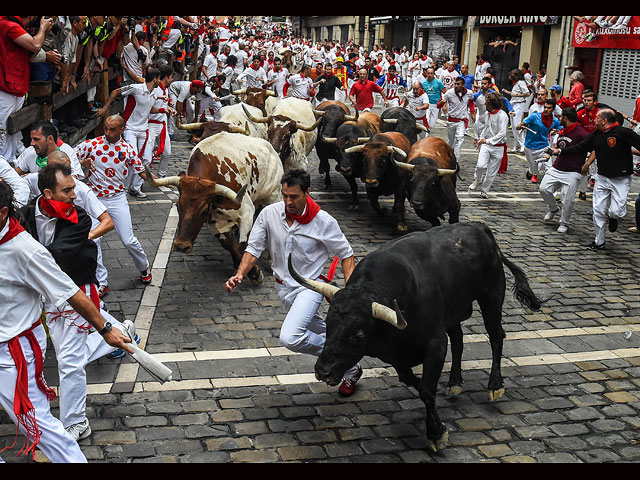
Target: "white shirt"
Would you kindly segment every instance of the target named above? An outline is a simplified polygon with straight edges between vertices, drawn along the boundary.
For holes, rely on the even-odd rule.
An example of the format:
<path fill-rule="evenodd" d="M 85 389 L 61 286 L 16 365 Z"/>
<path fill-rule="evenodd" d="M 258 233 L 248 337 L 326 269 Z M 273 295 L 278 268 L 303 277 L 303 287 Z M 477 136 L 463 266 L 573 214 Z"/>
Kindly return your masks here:
<path fill-rule="evenodd" d="M 466 90 L 466 93 L 461 96 L 456 93 L 454 88 L 445 92 L 442 99 L 448 103 L 448 116 L 451 117 L 461 119 L 469 119 L 469 100 L 473 100 L 473 94 L 470 90 Z"/>
<path fill-rule="evenodd" d="M 79 159 L 92 158 L 96 170 L 89 175 L 89 185 L 98 197 L 113 197 L 124 192 L 129 169 L 133 168 L 136 174 L 145 171 L 134 148 L 121 138 L 116 144 L 109 143 L 106 138 L 102 136 L 82 143 L 75 150 Z"/>
<path fill-rule="evenodd" d="M 292 288 L 300 287 L 298 283 L 289 274 L 287 263 L 289 254 L 292 254 L 292 260 L 297 272 L 306 278 L 317 279 L 323 272 L 324 264 L 330 256 L 337 256 L 342 260 L 353 256 L 353 251 L 335 219 L 322 209 L 311 222 L 305 225 L 294 222 L 291 227 L 287 224 L 284 203 L 283 201 L 264 207 L 255 222 L 250 235 L 246 251 L 258 259 L 266 248 L 270 251 L 272 262 L 272 269 L 276 277 L 281 280 L 285 286 Z"/>
<path fill-rule="evenodd" d="M 227 65 L 224 69 L 222 73 L 225 75 L 225 81 L 221 88 L 227 90 L 231 90 L 231 83 L 233 78 L 234 70 L 231 66 Z"/>
<path fill-rule="evenodd" d="M 67 300 L 80 290 L 69 277 L 61 270 L 45 247 L 35 240 L 28 232 L 24 231 L 4 244 L 0 244 L 0 342 L 6 342 L 30 328 L 42 315 L 41 293 L 52 304 L 58 308 L 63 306 Z M 9 231 L 9 220 L 0 232 L 0 240 Z"/>
<path fill-rule="evenodd" d="M 148 128 L 148 122 L 151 110 L 157 100 L 155 92 L 149 92 L 146 83 L 134 84 L 121 87 L 121 93 L 123 97 L 132 96 L 135 100 L 135 107 L 126 122 L 126 129 L 135 132 L 146 132 Z"/>
<path fill-rule="evenodd" d="M 38 156 L 34 147 L 30 146 L 15 160 L 15 167 L 17 167 L 24 172 L 39 172 L 40 170 L 36 162 Z M 71 167 L 73 175 L 77 178 L 82 179 L 84 178 L 84 173 L 76 155 L 75 150 L 69 145 L 64 143 L 58 148 L 68 156 L 71 162 Z"/>
<path fill-rule="evenodd" d="M 418 108 L 426 105 L 430 105 L 429 98 L 427 94 L 423 92 L 421 95 L 416 97 L 413 90 L 409 90 L 406 95 L 406 98 L 408 101 L 407 109 L 413 114 L 416 119 L 422 119 L 426 114 L 428 110 L 415 110 Z"/>
<path fill-rule="evenodd" d="M 537 101 L 529 108 L 529 115 L 531 115 L 535 113 L 542 113 L 544 110 L 544 104 L 542 105 L 538 104 Z M 556 105 L 553 115 L 558 118 L 561 118 L 562 114 L 562 109 L 557 105 Z"/>
<path fill-rule="evenodd" d="M 249 88 L 253 87 L 256 88 L 262 88 L 265 83 L 267 83 L 267 77 L 265 72 L 263 68 L 261 67 L 256 70 L 251 67 L 246 69 L 238 76 L 237 81 L 240 83 L 246 83 L 246 87 Z"/>
<path fill-rule="evenodd" d="M 206 82 L 209 78 L 217 76 L 218 66 L 218 59 L 213 53 L 209 53 L 205 58 L 203 63 L 203 67 L 204 67 L 206 71 L 206 76 L 204 72 L 201 73 L 201 80 Z"/>
<path fill-rule="evenodd" d="M 193 95 L 191 92 L 191 81 L 173 81 L 169 87 L 168 90 L 170 97 L 174 99 L 174 105 L 180 102 L 184 102 Z"/>
<path fill-rule="evenodd" d="M 18 207 L 20 208 L 27 204 L 29 200 L 29 187 L 25 179 L 19 175 L 13 167 L 0 155 L 0 179 L 4 180 L 9 185 L 13 191 L 15 201 Z"/>
<path fill-rule="evenodd" d="M 130 42 L 123 49 L 121 56 L 121 61 L 124 67 L 125 66 L 133 73 L 139 77 L 144 78 L 143 73 L 143 63 L 138 58 L 138 54 L 134 44 Z M 150 62 L 150 56 L 147 50 L 144 46 L 140 45 L 140 49 L 147 57 L 146 65 Z M 123 76 L 125 81 L 134 81 L 133 77 L 130 77 L 126 70 L 123 70 Z"/>
<path fill-rule="evenodd" d="M 54 239 L 56 226 L 58 218 L 54 217 L 49 217 L 42 213 L 39 205 L 40 201 L 36 201 L 35 208 L 35 220 L 38 238 L 41 244 L 46 247 L 50 245 Z"/>
<path fill-rule="evenodd" d="M 236 59 L 237 57 L 237 62 L 236 66 L 234 70 L 237 74 L 241 74 L 244 71 L 245 67 L 244 60 L 248 58 L 247 52 L 243 50 L 239 50 L 239 51 L 235 53 Z"/>
<path fill-rule="evenodd" d="M 159 109 L 162 108 L 168 108 L 169 104 L 169 100 L 168 95 L 169 95 L 168 88 L 164 91 L 160 85 L 153 91 L 156 97 L 156 101 L 154 107 Z M 155 113 L 149 115 L 149 120 L 161 122 L 166 122 L 167 117 L 167 113 Z"/>
<path fill-rule="evenodd" d="M 75 205 L 85 210 L 90 217 L 97 220 L 106 210 L 106 207 L 101 203 L 96 195 L 90 187 L 84 183 L 76 180 L 75 185 L 75 193 L 77 198 L 73 201 Z M 38 173 L 30 173 L 24 177 L 29 189 L 29 201 L 41 195 L 41 193 L 38 187 Z"/>
<path fill-rule="evenodd" d="M 310 78 L 297 74 L 290 77 L 288 81 L 290 87 L 288 91 L 289 96 L 294 96 L 292 97 L 308 100 L 310 99 L 309 88 L 312 86 L 313 82 Z"/>
<path fill-rule="evenodd" d="M 448 90 L 452 89 L 455 85 L 455 80 L 461 75 L 455 70 L 451 71 L 445 70 L 441 73 L 440 79 L 445 86 L 446 89 Z"/>
<path fill-rule="evenodd" d="M 282 66 L 278 72 L 273 69 L 269 70 L 267 75 L 267 79 L 269 82 L 275 80 L 275 82 L 272 86 L 274 90 L 280 98 L 283 98 L 283 88 L 286 83 L 289 76 L 289 73 L 287 69 Z"/>
<path fill-rule="evenodd" d="M 487 71 L 491 66 L 492 65 L 488 62 L 484 62 L 483 64 L 479 65 L 476 66 L 475 75 L 476 80 L 480 81 L 485 77 L 487 76 Z"/>
<path fill-rule="evenodd" d="M 511 100 L 510 99 L 511 104 L 526 103 L 528 97 L 516 97 L 515 95 L 521 95 L 527 93 L 531 93 L 526 84 L 524 80 L 519 80 L 513 87 L 512 91 L 514 95 Z"/>
<path fill-rule="evenodd" d="M 486 118 L 485 127 L 480 137 L 482 139 L 486 139 L 486 143 L 491 146 L 494 146 L 506 143 L 507 137 L 507 130 L 510 123 L 509 116 L 501 109 L 495 114 L 487 114 Z"/>

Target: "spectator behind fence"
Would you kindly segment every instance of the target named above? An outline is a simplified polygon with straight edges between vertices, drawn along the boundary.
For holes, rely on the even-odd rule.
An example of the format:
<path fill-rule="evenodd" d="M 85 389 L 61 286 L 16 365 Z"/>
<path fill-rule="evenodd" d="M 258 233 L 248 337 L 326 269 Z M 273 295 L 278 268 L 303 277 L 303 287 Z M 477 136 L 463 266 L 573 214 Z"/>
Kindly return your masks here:
<path fill-rule="evenodd" d="M 38 33 L 33 37 L 25 30 L 38 18 L 33 16 L 18 17 L 8 16 L 0 16 L 0 153 L 9 163 L 13 163 L 18 150 L 18 143 L 21 138 L 21 133 L 9 134 L 7 121 L 10 115 L 22 108 L 30 85 L 30 63 L 33 54 L 39 54 L 46 35 L 54 23 L 53 19 L 41 17 Z"/>

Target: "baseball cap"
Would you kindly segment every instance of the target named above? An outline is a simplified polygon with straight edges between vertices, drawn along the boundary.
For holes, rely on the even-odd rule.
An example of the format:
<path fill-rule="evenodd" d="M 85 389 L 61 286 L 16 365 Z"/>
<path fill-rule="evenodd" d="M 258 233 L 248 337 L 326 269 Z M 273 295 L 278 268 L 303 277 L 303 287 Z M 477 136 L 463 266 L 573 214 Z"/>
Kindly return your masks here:
<path fill-rule="evenodd" d="M 556 84 L 551 87 L 550 88 L 551 91 L 555 91 L 559 93 L 562 93 L 563 90 L 561 86 L 557 84 Z"/>
<path fill-rule="evenodd" d="M 336 60 L 336 62 L 344 62 L 344 59 L 341 57 L 337 57 Z"/>

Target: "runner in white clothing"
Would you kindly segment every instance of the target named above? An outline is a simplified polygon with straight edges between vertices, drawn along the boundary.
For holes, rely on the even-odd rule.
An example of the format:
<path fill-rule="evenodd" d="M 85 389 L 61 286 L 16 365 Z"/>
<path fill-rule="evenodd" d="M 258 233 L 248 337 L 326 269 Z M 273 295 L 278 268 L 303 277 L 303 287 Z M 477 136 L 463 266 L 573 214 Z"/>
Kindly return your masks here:
<path fill-rule="evenodd" d="M 456 158 L 459 159 L 462 145 L 471 114 L 475 111 L 475 106 L 473 100 L 473 93 L 465 88 L 465 81 L 464 77 L 457 77 L 454 88 L 448 91 L 443 95 L 442 99 L 437 105 L 438 109 L 442 109 L 446 104 L 448 115 L 447 123 L 448 137 L 448 143 L 453 148 Z"/>
<path fill-rule="evenodd" d="M 420 83 L 414 81 L 412 90 L 407 93 L 404 102 L 404 108 L 407 108 L 414 116 L 417 122 L 421 122 L 428 130 L 430 127 L 428 121 L 427 113 L 430 107 L 429 97 L 424 91 Z M 423 131 L 418 136 L 419 139 L 426 138 L 430 133 Z"/>

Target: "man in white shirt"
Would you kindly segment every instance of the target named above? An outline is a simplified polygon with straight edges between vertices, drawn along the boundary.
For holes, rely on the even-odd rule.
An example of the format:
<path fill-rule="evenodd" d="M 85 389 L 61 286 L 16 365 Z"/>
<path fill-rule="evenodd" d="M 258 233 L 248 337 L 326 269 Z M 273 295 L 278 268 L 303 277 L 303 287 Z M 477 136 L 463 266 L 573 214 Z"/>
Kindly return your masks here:
<path fill-rule="evenodd" d="M 454 88 L 446 92 L 437 106 L 441 110 L 446 104 L 448 115 L 447 123 L 448 137 L 448 143 L 453 149 L 458 160 L 460 157 L 461 149 L 464 137 L 469 120 L 471 111 L 475 111 L 475 106 L 473 102 L 473 93 L 465 88 L 465 81 L 464 77 L 457 77 Z"/>
<path fill-rule="evenodd" d="M 156 51 L 152 49 L 151 55 L 143 45 L 146 38 L 146 33 L 142 31 L 135 33 L 137 44 L 130 40 L 123 48 L 121 56 L 121 62 L 123 69 L 123 84 L 136 83 L 144 83 L 143 71 L 144 67 L 151 64 L 151 59 Z"/>
<path fill-rule="evenodd" d="M 512 153 L 524 153 L 524 148 L 525 132 L 517 130 L 516 127 L 521 124 L 527 112 L 527 99 L 531 93 L 524 80 L 524 74 L 520 69 L 515 69 L 510 72 L 508 78 L 513 84 L 512 90 L 502 89 L 502 93 L 506 94 L 510 96 L 510 101 L 514 109 L 515 115 L 511 116 L 512 131 L 514 136 L 514 146 Z"/>
<path fill-rule="evenodd" d="M 67 302 L 100 333 L 108 344 L 132 353 L 126 344 L 132 341 L 118 329 L 112 329 L 91 301 L 58 266 L 48 251 L 20 226 L 16 216 L 11 189 L 4 183 L 0 181 L 0 404 L 27 437 L 24 454 L 34 455 L 37 446 L 51 462 L 85 463 L 86 459 L 76 441 L 67 434 L 61 422 L 51 414 L 49 401 L 55 399 L 55 392 L 47 386 L 43 376 L 43 364 L 47 341 L 46 333 L 41 321 L 42 309 L 41 295 L 58 308 Z M 21 381 L 21 388 L 16 388 L 16 381 Z"/>
<path fill-rule="evenodd" d="M 226 282 L 225 287 L 228 292 L 239 286 L 248 272 L 252 270 L 265 249 L 269 249 L 272 260 L 272 269 L 276 278 L 276 290 L 279 298 L 288 311 L 280 333 L 280 342 L 291 351 L 319 356 L 326 340 L 326 327 L 323 317 L 317 313 L 324 297 L 299 285 L 289 274 L 287 263 L 290 254 L 300 274 L 308 278 L 321 278 L 329 283 L 333 280 L 322 275 L 325 261 L 330 254 L 335 255 L 334 264 L 341 262 L 346 284 L 355 267 L 353 251 L 335 219 L 321 209 L 310 197 L 310 175 L 302 170 L 289 170 L 282 179 L 283 201 L 264 208 L 257 218 L 251 233 L 247 247 L 237 273 Z M 362 375 L 362 368 L 358 364 L 347 371 L 339 392 L 342 396 L 353 395 L 356 383 Z"/>
<path fill-rule="evenodd" d="M 439 78 L 442 82 L 447 90 L 454 89 L 455 81 L 461 74 L 455 70 L 453 62 L 449 62 L 444 65 L 446 65 L 446 69 L 444 69 L 444 66 Z"/>
<path fill-rule="evenodd" d="M 277 56 L 274 60 L 274 67 L 267 74 L 267 88 L 273 89 L 278 95 L 280 99 L 284 98 L 284 94 L 283 89 L 289 77 L 289 72 L 286 68 L 282 67 L 282 60 Z"/>
<path fill-rule="evenodd" d="M 168 89 L 170 100 L 176 110 L 176 114 L 169 117 L 169 122 L 168 129 L 170 137 L 176 132 L 176 118 L 182 118 L 183 111 L 185 111 L 187 123 L 191 122 L 195 117 L 195 113 L 194 108 L 190 100 L 192 96 L 196 95 L 204 90 L 205 86 L 204 82 L 197 80 L 192 81 L 173 81 Z"/>
<path fill-rule="evenodd" d="M 149 146 L 154 149 L 153 158 L 159 158 L 160 160 L 158 167 L 158 176 L 163 177 L 167 174 L 168 163 L 171 156 L 172 149 L 168 129 L 168 124 L 167 113 L 154 113 L 149 115 Z M 159 110 L 164 108 L 165 112 L 170 111 L 169 104 L 169 94 L 168 89 L 173 81 L 173 70 L 169 65 L 165 65 L 160 68 L 159 84 L 155 91 L 157 100 L 154 106 Z"/>
<path fill-rule="evenodd" d="M 205 58 L 201 67 L 201 72 L 200 79 L 206 84 L 209 80 L 217 75 L 219 67 L 220 67 L 218 57 L 218 45 L 212 45 L 209 54 Z"/>
<path fill-rule="evenodd" d="M 58 136 L 57 128 L 50 121 L 41 121 L 32 124 L 30 133 L 31 139 L 31 145 L 16 159 L 14 167 L 19 175 L 24 175 L 28 173 L 36 173 L 47 164 L 48 155 L 57 150 L 60 150 L 67 154 L 71 160 L 71 165 L 74 176 L 79 179 L 83 179 L 84 175 L 83 171 L 72 147 L 63 142 Z"/>
<path fill-rule="evenodd" d="M 267 78 L 265 70 L 260 66 L 262 59 L 258 56 L 254 56 L 250 67 L 246 69 L 238 76 L 237 81 L 239 83 L 245 88 L 262 88 L 267 82 Z"/>
<path fill-rule="evenodd" d="M 420 83 L 414 82 L 412 86 L 412 90 L 406 94 L 404 102 L 404 108 L 407 108 L 414 115 L 416 122 L 421 123 L 427 128 L 430 128 L 428 121 L 427 113 L 430 107 L 429 97 L 424 91 Z M 430 133 L 423 131 L 418 136 L 419 139 L 426 138 Z"/>
<path fill-rule="evenodd" d="M 507 145 L 506 140 L 509 123 L 509 117 L 502 109 L 503 99 L 497 92 L 492 92 L 485 95 L 485 102 L 487 113 L 485 124 L 477 144 L 479 152 L 476 169 L 474 175 L 474 181 L 469 188 L 470 192 L 478 189 L 482 198 L 488 198 L 488 193 L 494 181 L 507 154 Z"/>
<path fill-rule="evenodd" d="M 20 208 L 28 203 L 29 199 L 29 187 L 24 177 L 20 176 L 12 166 L 0 155 L 0 179 L 10 186 L 13 192 L 16 204 Z"/>

